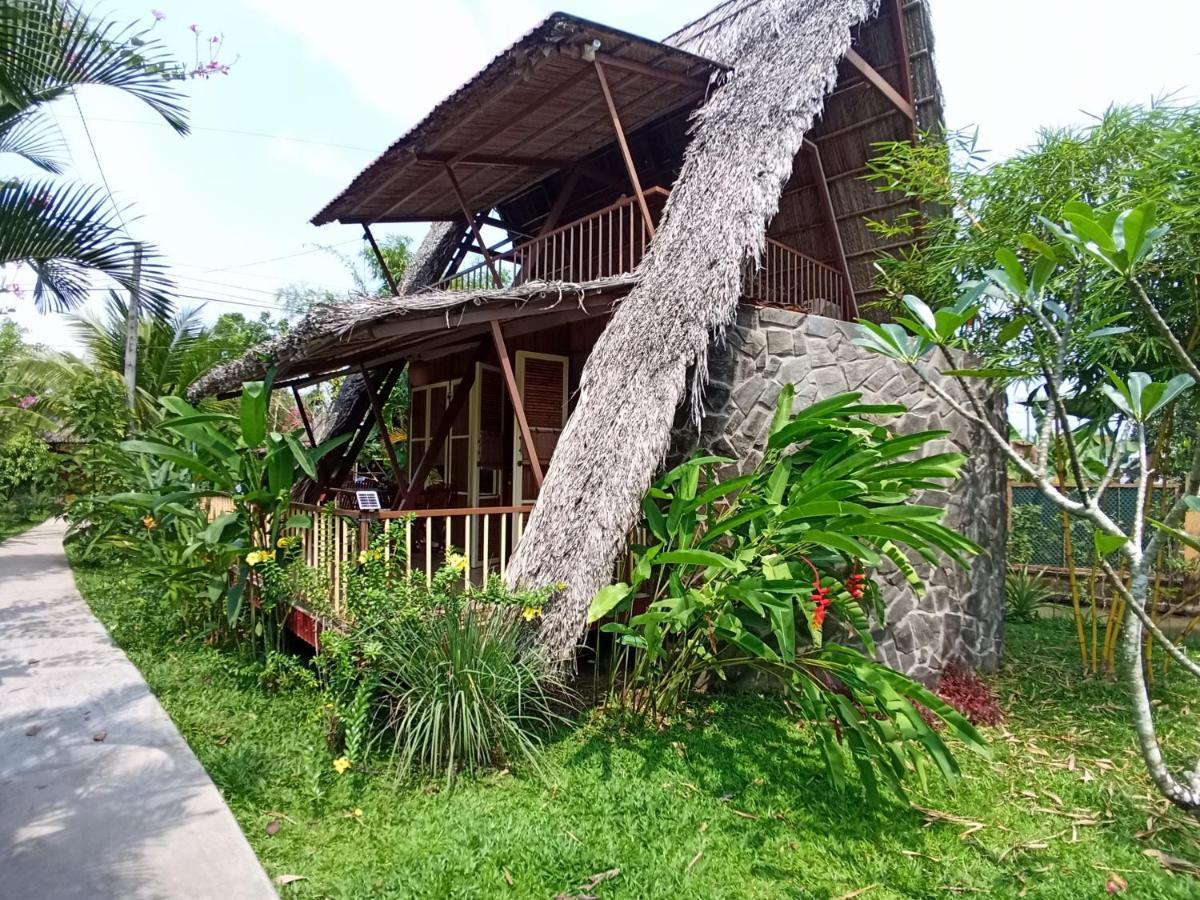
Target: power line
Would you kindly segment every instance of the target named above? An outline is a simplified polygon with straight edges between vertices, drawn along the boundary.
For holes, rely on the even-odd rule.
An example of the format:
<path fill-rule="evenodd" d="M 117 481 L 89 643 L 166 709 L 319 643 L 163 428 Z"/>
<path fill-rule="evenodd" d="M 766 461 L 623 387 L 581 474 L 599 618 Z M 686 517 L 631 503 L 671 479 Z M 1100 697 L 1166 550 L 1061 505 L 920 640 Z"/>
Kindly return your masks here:
<path fill-rule="evenodd" d="M 301 252 L 244 263 L 222 267 L 204 268 L 194 265 L 188 267 L 201 268 L 201 274 L 205 274 L 228 271 L 234 269 L 246 268 L 294 258 L 314 253 L 326 251 L 351 244 L 357 244 L 361 239 L 355 238 L 334 245 L 314 247 Z"/>
<path fill-rule="evenodd" d="M 118 206 L 102 165 L 93 139 L 77 95 L 72 91 L 72 97 L 79 115 L 81 123 L 104 187 L 107 193 L 111 205 L 127 236 L 133 239 L 131 234 Z"/>
<path fill-rule="evenodd" d="M 202 131 L 279 140 L 310 145 L 336 148 L 367 153 L 378 153 L 378 148 L 369 148 L 332 142 L 320 141 L 262 132 L 227 128 L 198 126 L 191 124 L 191 131 Z M 93 117 L 94 120 L 154 127 L 170 127 L 167 123 L 163 122 L 105 117 Z"/>

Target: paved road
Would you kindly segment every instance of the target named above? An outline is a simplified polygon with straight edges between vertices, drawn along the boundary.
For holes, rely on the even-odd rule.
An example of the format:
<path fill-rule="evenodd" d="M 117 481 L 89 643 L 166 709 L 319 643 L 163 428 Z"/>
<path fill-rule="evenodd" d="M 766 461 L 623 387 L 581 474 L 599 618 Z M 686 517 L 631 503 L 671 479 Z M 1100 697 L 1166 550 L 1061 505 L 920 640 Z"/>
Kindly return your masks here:
<path fill-rule="evenodd" d="M 277 895 L 219 793 L 132 663 L 113 642 L 79 595 L 62 549 L 63 525 L 51 522 L 0 544 L 0 900 L 69 900 L 73 898 L 266 900 Z"/>

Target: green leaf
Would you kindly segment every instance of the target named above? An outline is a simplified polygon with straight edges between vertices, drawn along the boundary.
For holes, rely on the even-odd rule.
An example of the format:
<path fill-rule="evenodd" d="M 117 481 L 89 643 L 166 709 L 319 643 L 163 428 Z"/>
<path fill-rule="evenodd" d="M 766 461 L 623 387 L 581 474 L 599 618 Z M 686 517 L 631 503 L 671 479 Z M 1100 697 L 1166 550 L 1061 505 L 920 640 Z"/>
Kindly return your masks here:
<path fill-rule="evenodd" d="M 239 414 L 243 442 L 246 447 L 253 448 L 261 446 L 265 442 L 267 431 L 267 406 L 269 399 L 264 382 L 248 382 L 243 385 Z"/>
<path fill-rule="evenodd" d="M 668 565 L 673 564 L 694 565 L 706 567 L 713 566 L 725 569 L 734 569 L 738 567 L 737 563 L 718 553 L 696 549 L 682 549 L 659 554 L 654 560 L 654 565 Z"/>
<path fill-rule="evenodd" d="M 1119 550 L 1127 544 L 1128 539 L 1122 536 L 1106 534 L 1099 531 L 1094 531 L 1094 540 L 1096 551 L 1102 559 Z"/>
<path fill-rule="evenodd" d="M 602 588 L 595 596 L 590 605 L 588 613 L 588 624 L 591 624 L 607 616 L 631 594 L 631 589 L 629 585 L 622 583 L 617 583 Z"/>
<path fill-rule="evenodd" d="M 1028 284 L 1023 267 L 1017 255 L 1007 248 L 1001 248 L 996 251 L 996 258 L 1002 268 L 1004 275 L 1001 283 L 1013 294 L 1023 297 L 1028 291 Z"/>

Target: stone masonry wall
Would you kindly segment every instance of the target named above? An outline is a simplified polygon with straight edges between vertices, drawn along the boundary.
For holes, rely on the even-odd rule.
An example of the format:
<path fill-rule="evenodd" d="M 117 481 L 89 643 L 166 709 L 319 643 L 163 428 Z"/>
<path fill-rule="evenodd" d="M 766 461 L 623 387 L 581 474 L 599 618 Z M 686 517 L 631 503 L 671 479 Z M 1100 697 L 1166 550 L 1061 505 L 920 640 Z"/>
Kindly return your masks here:
<path fill-rule="evenodd" d="M 1005 461 L 978 429 L 943 405 L 908 368 L 853 345 L 854 324 L 780 309 L 743 306 L 723 345 L 712 346 L 704 417 L 699 435 L 685 426 L 678 431 L 676 446 L 680 452 L 696 446 L 738 459 L 743 472 L 760 458 L 780 390 L 787 382 L 796 385 L 797 408 L 846 390 L 862 391 L 864 402 L 904 403 L 910 412 L 890 423 L 899 434 L 931 429 L 948 429 L 950 436 L 927 447 L 929 453 L 958 449 L 971 459 L 952 492 L 940 496 L 948 508 L 945 523 L 986 548 L 967 571 L 949 559 L 935 569 L 922 561 L 917 567 L 928 585 L 925 595 L 918 598 L 895 568 L 885 574 L 886 621 L 878 633 L 880 656 L 890 665 L 931 684 L 949 662 L 959 660 L 979 669 L 994 670 L 1002 655 L 1007 502 Z M 997 398 L 993 413 L 1003 419 L 1003 398 Z M 947 380 L 947 389 L 957 394 L 957 388 Z"/>

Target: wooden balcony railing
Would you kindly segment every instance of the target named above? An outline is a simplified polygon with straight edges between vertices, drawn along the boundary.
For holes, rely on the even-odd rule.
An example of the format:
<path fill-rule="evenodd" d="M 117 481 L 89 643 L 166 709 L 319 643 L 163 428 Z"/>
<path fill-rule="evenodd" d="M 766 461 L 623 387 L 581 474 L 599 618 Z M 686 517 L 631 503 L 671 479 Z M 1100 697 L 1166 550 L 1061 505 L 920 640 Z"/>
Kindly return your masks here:
<path fill-rule="evenodd" d="M 631 272 L 642 259 L 652 237 L 635 198 L 623 198 L 614 204 L 510 249 L 502 250 L 503 242 L 490 257 L 504 284 L 517 284 L 530 281 L 557 281 L 586 282 Z M 431 287 L 454 290 L 486 290 L 496 284 L 487 261 L 481 261 L 438 281 Z M 657 221 L 669 192 L 662 188 L 655 187 L 644 191 L 653 220 Z"/>
<path fill-rule="evenodd" d="M 783 307 L 845 320 L 850 318 L 849 292 L 843 272 L 771 239 L 767 239 L 761 265 L 747 264 L 742 276 L 742 301 L 748 303 Z"/>
<path fill-rule="evenodd" d="M 532 281 L 588 282 L 632 272 L 641 261 L 653 238 L 635 198 L 630 197 L 519 245 L 504 250 L 507 241 L 497 245 L 491 255 L 492 267 L 484 260 L 441 279 L 432 287 L 453 290 L 485 290 L 495 286 L 493 266 L 506 286 Z M 849 317 L 849 294 L 843 272 L 769 238 L 760 265 L 747 264 L 742 279 L 742 299 L 749 303 L 778 306 L 845 319 Z M 658 222 L 670 191 L 655 186 L 645 192 L 652 220 Z"/>

